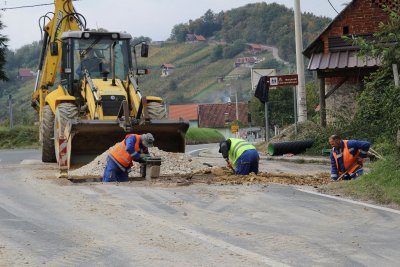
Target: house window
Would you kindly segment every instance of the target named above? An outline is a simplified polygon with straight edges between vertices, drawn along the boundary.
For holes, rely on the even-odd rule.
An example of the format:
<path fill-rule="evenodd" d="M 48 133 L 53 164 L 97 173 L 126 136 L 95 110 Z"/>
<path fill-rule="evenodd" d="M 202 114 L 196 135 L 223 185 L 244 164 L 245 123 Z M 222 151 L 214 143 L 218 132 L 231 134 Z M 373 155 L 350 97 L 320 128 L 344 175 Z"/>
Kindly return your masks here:
<path fill-rule="evenodd" d="M 349 33 L 349 26 L 344 26 L 343 29 L 343 35 L 348 35 Z"/>

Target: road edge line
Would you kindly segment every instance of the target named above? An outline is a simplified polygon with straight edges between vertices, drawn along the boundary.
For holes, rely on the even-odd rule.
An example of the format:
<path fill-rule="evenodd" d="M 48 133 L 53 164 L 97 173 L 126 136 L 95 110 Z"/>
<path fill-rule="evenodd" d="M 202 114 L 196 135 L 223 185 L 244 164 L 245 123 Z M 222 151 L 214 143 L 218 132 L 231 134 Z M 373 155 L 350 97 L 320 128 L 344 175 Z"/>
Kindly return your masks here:
<path fill-rule="evenodd" d="M 376 205 L 353 200 L 340 197 L 336 196 L 329 195 L 304 189 L 296 188 L 296 190 L 303 192 L 320 196 L 328 198 L 342 201 L 354 204 L 372 208 L 389 212 L 394 213 L 400 215 L 400 210 L 393 209 Z"/>

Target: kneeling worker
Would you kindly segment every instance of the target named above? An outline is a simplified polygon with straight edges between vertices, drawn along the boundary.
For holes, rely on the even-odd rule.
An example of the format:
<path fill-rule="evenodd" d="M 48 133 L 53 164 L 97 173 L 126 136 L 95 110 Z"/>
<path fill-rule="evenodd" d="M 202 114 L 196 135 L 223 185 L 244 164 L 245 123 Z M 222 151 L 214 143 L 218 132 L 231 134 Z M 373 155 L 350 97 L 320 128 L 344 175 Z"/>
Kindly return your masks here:
<path fill-rule="evenodd" d="M 219 151 L 227 162 L 228 167 L 235 170 L 235 174 L 242 175 L 247 175 L 251 172 L 258 173 L 259 165 L 259 155 L 255 147 L 246 141 L 242 139 L 232 138 L 228 138 L 228 139 L 220 143 L 220 147 Z"/>
<path fill-rule="evenodd" d="M 132 165 L 133 161 L 139 162 L 143 158 L 149 156 L 148 147 L 153 147 L 154 137 L 150 132 L 146 134 L 139 135 L 135 134 L 130 134 L 126 135 L 125 139 L 115 145 L 111 148 L 110 153 L 107 159 L 107 164 L 104 173 L 103 178 L 103 182 L 123 182 L 128 181 L 128 174 Z"/>
<path fill-rule="evenodd" d="M 330 154 L 331 166 L 331 181 L 336 181 L 341 179 L 346 180 L 354 179 L 363 174 L 363 161 L 368 155 L 367 153 L 370 147 L 370 143 L 366 141 L 356 140 L 342 140 L 338 135 L 332 135 L 329 139 L 329 143 L 332 147 L 332 150 Z"/>

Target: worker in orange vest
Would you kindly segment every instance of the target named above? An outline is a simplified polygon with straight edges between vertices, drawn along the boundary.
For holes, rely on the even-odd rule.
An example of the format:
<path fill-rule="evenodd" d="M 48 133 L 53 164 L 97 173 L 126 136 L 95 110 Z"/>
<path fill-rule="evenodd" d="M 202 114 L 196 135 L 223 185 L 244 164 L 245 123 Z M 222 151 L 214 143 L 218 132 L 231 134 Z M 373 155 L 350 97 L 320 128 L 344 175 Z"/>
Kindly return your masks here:
<path fill-rule="evenodd" d="M 352 140 L 343 140 L 337 135 L 333 135 L 329 138 L 329 142 L 332 147 L 332 150 L 330 154 L 331 166 L 331 181 L 335 181 L 344 174 L 343 180 L 347 180 L 354 179 L 363 174 L 363 164 L 364 158 L 366 158 L 370 147 L 370 143 L 366 141 Z"/>
<path fill-rule="evenodd" d="M 107 159 L 107 162 L 103 177 L 103 182 L 123 182 L 128 181 L 128 174 L 132 166 L 133 161 L 139 162 L 142 159 L 149 156 L 148 147 L 152 147 L 154 142 L 154 136 L 150 133 L 140 135 L 134 134 L 130 134 L 126 135 L 125 139 L 115 145 L 110 149 L 110 153 Z"/>

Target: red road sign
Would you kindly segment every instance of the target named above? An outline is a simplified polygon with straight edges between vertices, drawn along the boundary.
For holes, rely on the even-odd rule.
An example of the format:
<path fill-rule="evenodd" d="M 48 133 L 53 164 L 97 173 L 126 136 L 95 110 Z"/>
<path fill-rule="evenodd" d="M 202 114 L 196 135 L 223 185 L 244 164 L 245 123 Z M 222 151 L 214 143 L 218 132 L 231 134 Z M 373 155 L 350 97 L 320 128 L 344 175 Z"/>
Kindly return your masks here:
<path fill-rule="evenodd" d="M 278 86 L 285 86 L 298 85 L 298 75 L 296 74 L 292 74 L 294 75 L 288 75 L 272 76 L 268 76 L 269 80 L 269 84 L 271 87 Z"/>

